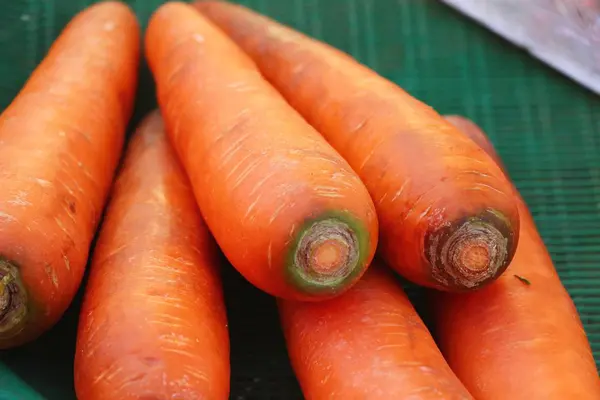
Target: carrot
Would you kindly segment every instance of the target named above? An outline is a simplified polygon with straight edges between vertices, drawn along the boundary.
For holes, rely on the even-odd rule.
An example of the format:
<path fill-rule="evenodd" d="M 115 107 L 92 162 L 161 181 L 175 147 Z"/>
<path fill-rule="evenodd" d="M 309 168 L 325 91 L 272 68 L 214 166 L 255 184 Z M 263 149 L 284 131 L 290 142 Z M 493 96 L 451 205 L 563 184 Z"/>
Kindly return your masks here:
<path fill-rule="evenodd" d="M 441 349 L 453 370 L 476 398 L 482 400 L 505 399 L 519 400 L 600 399 L 600 382 L 590 347 L 574 304 L 562 284 L 523 200 L 516 194 L 519 201 L 521 221 L 520 241 L 513 261 L 504 275 L 492 284 L 476 292 L 460 295 L 440 293 L 431 293 L 437 336 Z M 492 146 L 482 131 L 470 121 L 457 117 L 447 118 L 500 162 Z"/>
<path fill-rule="evenodd" d="M 388 263 L 401 274 L 418 284 L 445 290 L 456 291 L 476 288 L 494 279 L 504 271 L 511 259 L 518 239 L 518 212 L 509 185 L 499 169 L 487 155 L 430 108 L 343 53 L 236 5 L 217 2 L 198 2 L 195 6 L 227 32 L 255 61 L 264 75 L 284 96 L 346 159 L 363 180 L 374 201 L 380 221 L 381 251 Z"/>
<path fill-rule="evenodd" d="M 279 300 L 278 304 L 289 355 L 297 377 L 307 400 L 334 399 L 444 399 L 472 399 L 467 391 L 450 369 L 425 326 L 397 281 L 386 269 L 374 262 L 359 283 L 343 295 L 329 301 L 316 303 Z"/>
<path fill-rule="evenodd" d="M 226 316 L 218 270 L 217 248 L 199 213 L 188 181 L 166 137 L 160 115 L 155 111 L 142 122 L 130 143 L 122 169 L 119 173 L 94 255 L 80 318 L 75 363 L 75 387 L 79 399 L 227 399 L 229 394 L 229 347 Z"/>
<path fill-rule="evenodd" d="M 187 4 L 174 2 L 163 6 L 152 16 L 146 35 L 147 57 L 157 85 L 157 95 L 169 134 L 189 176 L 202 213 L 212 233 L 232 265 L 254 285 L 270 294 L 291 299 L 317 300 L 339 294 L 358 280 L 372 259 L 377 243 L 377 218 L 373 204 L 365 187 L 343 158 L 264 80 L 251 60 L 217 28 Z"/>
<path fill-rule="evenodd" d="M 55 324 L 71 302 L 81 282 L 91 242 L 101 215 L 124 140 L 124 133 L 131 113 L 137 78 L 139 30 L 135 16 L 126 5 L 115 2 L 107 2 L 93 6 L 77 15 L 66 27 L 13 102 L 0 116 L 0 219 L 2 223 L 0 234 L 0 349 L 12 347 L 32 340 Z"/>

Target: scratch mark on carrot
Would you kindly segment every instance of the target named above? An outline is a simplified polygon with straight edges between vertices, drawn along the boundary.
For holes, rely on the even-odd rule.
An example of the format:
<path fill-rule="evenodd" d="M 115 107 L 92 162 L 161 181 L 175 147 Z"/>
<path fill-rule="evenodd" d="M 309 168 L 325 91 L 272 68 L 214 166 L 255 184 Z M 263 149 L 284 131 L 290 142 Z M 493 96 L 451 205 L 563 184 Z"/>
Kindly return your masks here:
<path fill-rule="evenodd" d="M 226 85 L 226 87 L 227 87 L 241 93 L 255 91 L 256 87 L 252 85 L 247 81 L 235 81 L 237 82 L 232 82 Z"/>
<path fill-rule="evenodd" d="M 268 246 L 267 255 L 267 264 L 269 269 L 272 269 L 272 241 L 270 241 Z"/>
<path fill-rule="evenodd" d="M 490 185 L 489 185 L 482 183 L 478 183 L 474 184 L 470 187 L 465 190 L 477 191 L 481 190 L 484 191 L 488 190 L 496 192 L 504 196 L 508 196 L 508 194 Z"/>
<path fill-rule="evenodd" d="M 269 220 L 269 225 L 272 224 L 277 217 L 280 213 L 286 206 L 286 204 L 285 202 L 281 202 L 280 204 L 273 212 L 270 219 Z"/>
<path fill-rule="evenodd" d="M 50 264 L 46 264 L 44 268 L 47 275 L 55 288 L 58 288 L 58 278 L 55 271 L 54 270 Z"/>
<path fill-rule="evenodd" d="M 248 207 L 245 214 L 244 215 L 243 220 L 245 220 L 249 217 L 256 206 L 259 202 L 264 192 L 260 192 L 256 197 L 256 198 Z"/>
<path fill-rule="evenodd" d="M 68 236 L 69 236 L 69 233 L 67 228 L 65 227 L 60 218 L 56 217 L 55 216 L 54 220 L 58 227 Z"/>
<path fill-rule="evenodd" d="M 189 366 L 184 366 L 183 368 L 184 372 L 191 376 L 192 377 L 196 378 L 196 379 L 208 382 L 208 377 L 204 374 L 203 374 L 198 370 L 194 369 Z"/>
<path fill-rule="evenodd" d="M 9 214 L 2 212 L 0 212 L 0 220 L 2 220 L 5 222 L 16 222 L 17 220 L 15 217 Z"/>
<path fill-rule="evenodd" d="M 47 188 L 52 187 L 52 183 L 50 181 L 43 179 L 34 178 L 35 181 L 42 187 Z"/>
<path fill-rule="evenodd" d="M 63 260 L 66 268 L 69 272 L 71 269 L 70 260 L 68 259 L 67 255 L 63 254 Z"/>
<path fill-rule="evenodd" d="M 107 368 L 94 379 L 93 384 L 96 384 L 105 378 L 109 373 L 112 367 L 112 366 L 108 368 Z"/>
<path fill-rule="evenodd" d="M 110 381 L 116 376 L 123 370 L 123 367 L 120 366 L 117 368 L 109 374 L 105 376 L 105 379 L 108 381 Z"/>
<path fill-rule="evenodd" d="M 387 192 L 383 194 L 379 199 L 377 203 L 379 204 L 377 205 L 381 205 L 385 200 L 387 198 L 388 192 Z"/>
<path fill-rule="evenodd" d="M 276 171 L 274 170 L 270 170 L 258 181 L 257 181 L 252 189 L 248 194 L 248 196 L 253 196 L 256 192 L 260 190 L 265 183 L 272 177 L 275 175 Z"/>
<path fill-rule="evenodd" d="M 393 203 L 400 197 L 410 181 L 410 179 L 406 179 L 402 184 L 402 185 L 399 189 L 394 195 L 390 201 L 392 203 Z"/>
<path fill-rule="evenodd" d="M 172 308 L 180 309 L 181 310 L 185 310 L 187 307 L 183 305 L 179 302 L 173 299 L 165 298 L 167 297 L 160 298 L 158 297 L 148 298 L 148 295 L 145 293 L 138 293 L 139 297 L 142 298 L 146 298 L 148 302 L 161 305 L 167 305 Z M 174 281 L 173 281 L 173 283 L 178 283 Z"/>
<path fill-rule="evenodd" d="M 237 188 L 240 184 L 242 184 L 245 178 L 254 171 L 263 160 L 261 157 L 257 157 L 257 158 L 248 164 L 244 170 L 239 173 L 233 185 L 233 189 Z"/>
<path fill-rule="evenodd" d="M 246 162 L 253 155 L 249 153 L 242 157 L 241 157 L 235 165 L 231 167 L 225 178 L 227 180 L 235 173 L 236 173 L 237 169 L 241 167 L 245 161 Z M 222 160 L 224 161 L 222 165 L 225 167 L 227 163 L 227 161 Z M 231 157 L 232 156 L 236 153 L 230 153 Z M 238 147 L 238 150 L 242 148 Z M 230 157 L 227 157 L 228 161 Z"/>
<path fill-rule="evenodd" d="M 195 355 L 188 351 L 182 349 L 176 348 L 170 348 L 163 351 L 168 352 L 180 355 L 185 357 L 192 358 L 196 357 Z"/>
<path fill-rule="evenodd" d="M 373 146 L 371 151 L 370 152 L 363 160 L 363 161 L 359 167 L 358 171 L 362 171 L 365 166 L 368 162 L 376 153 L 379 149 L 386 141 L 388 138 L 384 135 L 381 140 L 377 144 Z"/>
<path fill-rule="evenodd" d="M 314 189 L 316 193 L 323 197 L 336 198 L 342 198 L 345 196 L 341 194 L 340 194 L 338 189 L 334 187 L 326 186 L 314 186 Z"/>
<path fill-rule="evenodd" d="M 168 321 L 173 325 L 178 325 L 182 326 L 186 324 L 188 322 L 187 321 L 180 317 L 167 313 L 155 313 L 154 316 L 157 320 L 153 321 L 162 324 L 166 321 Z"/>
<path fill-rule="evenodd" d="M 370 116 L 367 117 L 363 118 L 362 118 L 360 122 L 350 129 L 349 134 L 354 134 L 358 132 L 364 127 L 365 127 L 370 119 Z"/>
<path fill-rule="evenodd" d="M 103 264 L 105 262 L 114 256 L 118 255 L 120 253 L 128 247 L 126 246 L 128 245 L 124 244 L 119 247 L 115 249 L 110 253 L 106 255 L 102 261 Z"/>
<path fill-rule="evenodd" d="M 13 199 L 7 201 L 7 203 L 14 205 L 21 206 L 26 206 L 31 205 L 31 203 L 25 199 L 27 199 L 27 192 L 22 191 L 18 191 Z"/>
<path fill-rule="evenodd" d="M 80 136 L 84 138 L 86 142 L 87 142 L 91 144 L 92 142 L 90 137 L 89 134 L 85 133 L 85 132 L 78 129 L 71 128 L 72 130 Z"/>
<path fill-rule="evenodd" d="M 384 349 L 397 348 L 402 348 L 406 347 L 405 345 L 397 343 L 392 344 L 382 345 L 378 346 L 376 350 L 379 351 Z"/>

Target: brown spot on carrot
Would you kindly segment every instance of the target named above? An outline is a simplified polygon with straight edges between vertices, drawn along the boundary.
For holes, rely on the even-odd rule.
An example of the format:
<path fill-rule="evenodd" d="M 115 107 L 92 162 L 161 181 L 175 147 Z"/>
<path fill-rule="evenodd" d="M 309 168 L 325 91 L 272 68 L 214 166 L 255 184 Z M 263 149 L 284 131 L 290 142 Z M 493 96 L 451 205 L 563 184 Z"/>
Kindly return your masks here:
<path fill-rule="evenodd" d="M 527 279 L 521 276 L 515 274 L 514 277 L 516 278 L 523 283 L 527 285 L 531 285 L 531 282 Z"/>
<path fill-rule="evenodd" d="M 76 214 L 76 205 L 74 201 L 70 200 L 68 202 L 67 200 L 67 205 L 70 212 L 74 215 Z"/>
<path fill-rule="evenodd" d="M 142 360 L 146 365 L 151 366 L 158 364 L 160 361 L 160 359 L 156 357 L 150 356 L 146 356 L 148 357 L 144 357 Z"/>
<path fill-rule="evenodd" d="M 13 264 L 5 260 L 0 260 L 0 340 L 12 337 L 19 333 L 22 329 L 26 320 L 27 312 L 27 294 L 21 280 L 18 268 Z"/>
<path fill-rule="evenodd" d="M 446 287 L 452 287 L 458 290 L 469 290 L 477 288 L 495 279 L 507 268 L 515 250 L 515 242 L 510 224 L 507 219 L 494 210 L 487 210 L 477 216 L 461 219 L 436 230 L 426 236 L 425 253 L 432 267 L 432 275 L 436 281 Z"/>

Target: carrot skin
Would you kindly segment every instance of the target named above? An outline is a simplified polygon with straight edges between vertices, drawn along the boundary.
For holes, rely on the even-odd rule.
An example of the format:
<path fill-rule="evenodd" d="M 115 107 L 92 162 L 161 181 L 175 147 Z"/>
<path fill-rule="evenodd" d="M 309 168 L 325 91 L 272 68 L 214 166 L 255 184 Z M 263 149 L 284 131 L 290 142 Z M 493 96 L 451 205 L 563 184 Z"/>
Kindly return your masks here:
<path fill-rule="evenodd" d="M 318 300 L 338 295 L 357 281 L 368 266 L 375 252 L 378 230 L 375 208 L 365 186 L 347 163 L 264 79 L 252 61 L 216 27 L 187 4 L 173 2 L 160 7 L 151 18 L 146 36 L 147 57 L 157 85 L 157 97 L 172 141 L 188 174 L 203 216 L 224 253 L 236 269 L 258 288 L 276 296 L 301 300 Z"/>
<path fill-rule="evenodd" d="M 562 284 L 526 205 L 514 189 L 519 202 L 521 221 L 520 241 L 513 261 L 504 275 L 492 284 L 476 292 L 460 295 L 445 293 L 431 293 L 431 300 L 438 342 L 451 367 L 475 397 L 482 400 L 519 399 L 529 400 L 600 399 L 600 382 L 591 349 L 576 309 L 570 297 Z M 451 116 L 447 119 L 501 163 L 499 158 L 485 134 L 472 122 L 460 117 Z"/>
<path fill-rule="evenodd" d="M 153 112 L 144 120 L 131 140 L 122 169 L 119 173 L 94 255 L 80 318 L 75 363 L 75 387 L 80 400 L 174 399 L 227 399 L 229 394 L 229 344 L 226 315 L 218 268 L 218 249 L 201 217 L 187 178 L 169 142 L 159 112 Z"/>
<path fill-rule="evenodd" d="M 131 113 L 136 85 L 139 50 L 139 29 L 135 16 L 126 5 L 115 2 L 105 2 L 90 7 L 75 17 L 66 27 L 15 99 L 0 117 L 0 218 L 2 222 L 0 235 L 0 349 L 17 346 L 34 339 L 55 324 L 71 302 L 81 282 L 91 242 L 101 215 L 123 144 L 126 127 Z"/>
<path fill-rule="evenodd" d="M 493 280 L 503 272 L 511 260 L 518 237 L 518 212 L 507 181 L 499 169 L 486 154 L 430 108 L 341 52 L 237 5 L 214 1 L 199 1 L 194 6 L 221 28 L 252 57 L 264 75 L 283 95 L 344 157 L 364 181 L 374 201 L 380 221 L 381 253 L 390 265 L 407 278 L 421 285 L 452 291 L 475 289 Z"/>
<path fill-rule="evenodd" d="M 468 399 L 472 398 L 448 366 L 427 329 L 397 281 L 386 269 L 374 262 L 358 284 L 342 295 L 329 301 L 316 303 L 279 300 L 278 304 L 283 328 L 292 365 L 307 400 L 344 399 L 386 400 L 391 399 Z"/>

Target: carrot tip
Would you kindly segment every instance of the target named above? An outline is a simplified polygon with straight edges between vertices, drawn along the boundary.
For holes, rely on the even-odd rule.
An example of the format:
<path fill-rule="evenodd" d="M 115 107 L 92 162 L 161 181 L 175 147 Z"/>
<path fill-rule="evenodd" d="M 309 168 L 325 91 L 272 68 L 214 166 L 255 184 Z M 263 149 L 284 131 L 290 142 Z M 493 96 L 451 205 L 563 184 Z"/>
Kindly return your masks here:
<path fill-rule="evenodd" d="M 349 287 L 352 282 L 362 274 L 366 267 L 365 262 L 368 251 L 368 234 L 366 229 L 353 217 L 345 213 L 331 212 L 309 221 L 300 229 L 296 240 L 288 259 L 287 267 L 291 283 L 305 292 L 310 293 L 323 292 L 338 293 Z"/>
<path fill-rule="evenodd" d="M 453 287 L 459 290 L 468 290 L 477 288 L 493 280 L 503 273 L 508 266 L 514 253 L 514 236 L 509 222 L 503 215 L 493 210 L 486 210 L 482 214 L 457 221 L 430 234 L 427 240 L 428 257 L 432 267 L 432 276 L 445 287 Z"/>
<path fill-rule="evenodd" d="M 26 318 L 27 312 L 27 294 L 21 280 L 18 268 L 11 263 L 5 260 L 0 260 L 0 339 L 8 338 L 13 336 L 21 330 Z"/>

